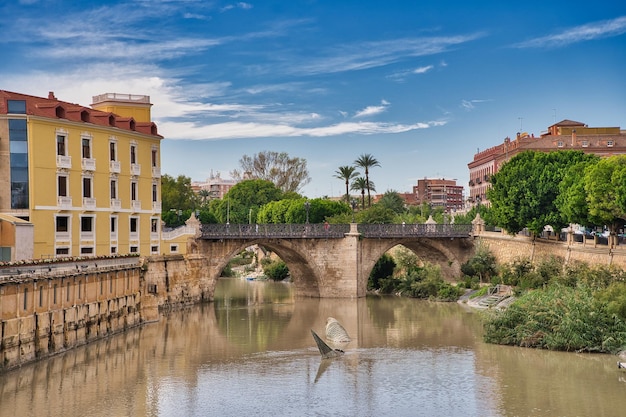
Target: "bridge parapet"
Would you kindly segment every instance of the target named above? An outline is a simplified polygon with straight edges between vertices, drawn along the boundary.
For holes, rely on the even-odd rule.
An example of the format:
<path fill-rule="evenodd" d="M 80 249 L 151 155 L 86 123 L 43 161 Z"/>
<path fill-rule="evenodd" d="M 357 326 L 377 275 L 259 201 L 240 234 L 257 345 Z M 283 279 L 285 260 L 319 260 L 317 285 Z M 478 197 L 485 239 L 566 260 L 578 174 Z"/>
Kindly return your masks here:
<path fill-rule="evenodd" d="M 350 225 L 346 224 L 239 224 L 203 224 L 201 227 L 201 239 L 209 239 L 274 238 L 318 238 L 335 239 L 344 238 L 344 235 L 349 232 Z"/>
<path fill-rule="evenodd" d="M 350 230 L 350 224 L 328 224 L 323 224 L 204 224 L 201 228 L 201 239 L 231 239 L 272 238 L 301 238 L 305 239 L 312 238 L 335 239 L 343 238 Z M 469 237 L 472 231 L 472 224 L 358 224 L 357 229 L 363 238 L 443 237 Z"/>
<path fill-rule="evenodd" d="M 392 238 L 415 237 L 469 237 L 472 231 L 472 224 L 358 224 L 358 232 L 365 238 Z"/>

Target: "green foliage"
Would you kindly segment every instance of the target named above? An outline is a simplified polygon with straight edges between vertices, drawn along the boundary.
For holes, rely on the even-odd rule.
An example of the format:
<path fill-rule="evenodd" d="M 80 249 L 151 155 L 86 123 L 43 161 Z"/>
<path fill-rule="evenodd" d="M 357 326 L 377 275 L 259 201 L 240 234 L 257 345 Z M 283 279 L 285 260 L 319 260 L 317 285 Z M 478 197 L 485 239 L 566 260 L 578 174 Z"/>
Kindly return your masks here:
<path fill-rule="evenodd" d="M 574 351 L 615 352 L 621 348 L 626 338 L 626 323 L 616 315 L 609 311 L 608 303 L 597 300 L 589 287 L 574 288 L 556 285 L 551 285 L 546 290 L 527 292 L 504 311 L 493 312 L 486 321 L 484 338 L 486 342 L 557 350 Z"/>
<path fill-rule="evenodd" d="M 262 263 L 263 273 L 270 279 L 276 281 L 280 281 L 286 279 L 289 275 L 289 271 L 287 265 L 281 260 L 273 260 L 271 261 Z"/>
<path fill-rule="evenodd" d="M 621 281 L 619 282 L 613 282 L 604 289 L 600 290 L 595 293 L 595 298 L 600 302 L 606 305 L 606 309 L 608 314 L 616 316 L 621 320 L 626 322 L 626 282 Z"/>
<path fill-rule="evenodd" d="M 525 151 L 515 156 L 503 165 L 499 172 L 493 175 L 491 179 L 492 187 L 487 191 L 487 196 L 491 204 L 490 214 L 496 225 L 501 227 L 511 233 L 516 233 L 526 228 L 537 235 L 541 233 L 546 225 L 551 225 L 555 230 L 559 230 L 568 224 L 556 203 L 560 190 L 560 184 L 572 166 L 591 158 L 580 151 L 560 151 L 547 153 L 531 151 Z"/>
<path fill-rule="evenodd" d="M 374 205 L 383 207 L 390 210 L 395 214 L 401 214 L 406 212 L 405 203 L 401 196 L 395 191 L 386 191 L 383 195 L 379 201 Z"/>
<path fill-rule="evenodd" d="M 370 154 L 361 154 L 354 162 L 355 165 L 359 167 L 364 169 L 365 175 L 365 185 L 367 190 L 368 200 L 368 208 L 371 204 L 371 197 L 370 192 L 375 191 L 374 184 L 369 178 L 369 169 L 376 166 L 380 167 L 380 162 Z M 363 208 L 365 206 L 363 203 Z"/>
<path fill-rule="evenodd" d="M 377 289 L 380 287 L 379 280 L 387 278 L 392 277 L 396 264 L 392 256 L 388 254 L 384 254 L 376 263 L 369 276 L 368 281 L 368 290 Z"/>
<path fill-rule="evenodd" d="M 395 216 L 395 212 L 389 208 L 385 207 L 381 205 L 375 204 L 369 208 L 360 212 L 359 211 L 358 221 L 359 223 L 378 224 L 388 224 L 393 222 Z"/>
<path fill-rule="evenodd" d="M 611 231 L 615 232 L 617 228 L 624 224 L 626 217 L 626 156 L 622 155 L 601 159 L 594 164 L 587 167 L 585 171 L 584 184 L 584 191 L 587 197 L 586 200 L 588 204 L 589 217 L 595 225 L 605 225 L 609 226 Z"/>
<path fill-rule="evenodd" d="M 335 178 L 343 180 L 345 184 L 345 202 L 349 204 L 350 202 L 349 187 L 351 179 L 352 180 L 359 176 L 360 174 L 355 167 L 351 166 L 340 166 L 336 172 L 335 170 Z"/>
<path fill-rule="evenodd" d="M 321 198 L 309 200 L 303 198 L 298 200 L 294 199 L 275 201 L 265 205 L 259 210 L 257 218 L 258 223 L 306 223 L 306 204 L 308 201 L 309 207 L 309 223 L 322 223 L 328 218 L 334 216 L 351 213 L 350 207 L 345 203 Z"/>
<path fill-rule="evenodd" d="M 188 219 L 194 209 L 199 205 L 199 201 L 191 187 L 191 179 L 180 174 L 176 179 L 166 174 L 161 177 L 162 219 L 165 224 L 170 227 L 175 227 L 184 224 L 184 221 Z"/>
<path fill-rule="evenodd" d="M 471 277 L 477 277 L 481 283 L 484 282 L 488 282 L 492 276 L 496 275 L 497 270 L 496 265 L 496 257 L 483 245 L 479 245 L 473 257 L 463 264 L 461 266 L 461 272 L 465 275 Z"/>
<path fill-rule="evenodd" d="M 232 187 L 222 200 L 213 200 L 210 204 L 210 210 L 220 224 L 228 222 L 235 224 L 240 223 L 246 224 L 250 222 L 255 224 L 259 208 L 272 201 L 277 201 L 281 199 L 283 195 L 282 191 L 269 181 L 257 179 L 258 180 L 248 180 L 242 181 Z"/>

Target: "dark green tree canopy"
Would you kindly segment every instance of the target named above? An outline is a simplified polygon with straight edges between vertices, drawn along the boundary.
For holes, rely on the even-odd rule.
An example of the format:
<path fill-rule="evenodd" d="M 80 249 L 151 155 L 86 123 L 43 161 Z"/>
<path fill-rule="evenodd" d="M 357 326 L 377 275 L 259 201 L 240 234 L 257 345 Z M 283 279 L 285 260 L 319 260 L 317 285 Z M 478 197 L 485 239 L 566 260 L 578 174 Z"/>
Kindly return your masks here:
<path fill-rule="evenodd" d="M 252 156 L 244 155 L 239 161 L 241 170 L 234 170 L 230 173 L 232 178 L 237 180 L 249 178 L 266 180 L 272 182 L 278 188 L 284 192 L 297 191 L 302 187 L 310 182 L 306 159 L 295 157 L 291 157 L 285 152 L 263 151 Z"/>
<path fill-rule="evenodd" d="M 259 208 L 272 201 L 280 200 L 284 193 L 271 182 L 266 180 L 256 179 L 254 180 L 244 180 L 232 187 L 222 200 L 213 200 L 210 205 L 211 212 L 215 217 L 219 223 L 255 223 Z"/>
<path fill-rule="evenodd" d="M 502 227 L 510 233 L 516 233 L 525 228 L 536 234 L 540 234 L 546 225 L 551 225 L 555 230 L 559 230 L 570 222 L 563 217 L 557 203 L 561 183 L 572 166 L 591 157 L 579 151 L 559 151 L 547 153 L 532 151 L 526 151 L 517 155 L 503 165 L 499 172 L 491 177 L 492 186 L 487 193 L 488 198 L 491 203 L 490 215 L 495 224 Z"/>

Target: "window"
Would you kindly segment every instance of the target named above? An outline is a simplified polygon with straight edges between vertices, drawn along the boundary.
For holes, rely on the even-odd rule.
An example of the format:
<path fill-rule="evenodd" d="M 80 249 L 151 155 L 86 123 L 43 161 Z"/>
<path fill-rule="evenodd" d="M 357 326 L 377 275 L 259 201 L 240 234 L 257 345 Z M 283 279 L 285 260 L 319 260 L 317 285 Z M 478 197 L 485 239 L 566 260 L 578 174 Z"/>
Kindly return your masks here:
<path fill-rule="evenodd" d="M 607 143 L 607 147 L 613 147 L 614 143 L 613 140 L 608 140 Z"/>
<path fill-rule="evenodd" d="M 58 249 L 57 247 L 55 252 L 57 256 L 62 255 L 69 255 L 69 248 L 65 247 L 59 247 Z"/>
<path fill-rule="evenodd" d="M 151 233 L 157 233 L 158 231 L 158 218 L 151 218 Z"/>
<path fill-rule="evenodd" d="M 111 179 L 110 183 L 110 187 L 111 199 L 117 199 L 117 180 L 115 179 Z"/>
<path fill-rule="evenodd" d="M 158 200 L 158 188 L 156 183 L 153 183 L 152 186 L 152 200 L 153 202 L 157 202 Z"/>
<path fill-rule="evenodd" d="M 137 182 L 135 181 L 131 181 L 131 199 L 132 201 L 136 201 L 137 199 Z"/>
<path fill-rule="evenodd" d="M 93 217 L 89 216 L 84 216 L 82 217 L 81 218 L 81 232 L 92 232 L 93 230 Z"/>
<path fill-rule="evenodd" d="M 67 137 L 64 135 L 57 135 L 56 137 L 57 149 L 57 155 L 60 156 L 67 156 Z"/>
<path fill-rule="evenodd" d="M 69 230 L 69 217 L 67 216 L 57 216 L 56 219 L 56 232 L 68 232 Z"/>
<path fill-rule="evenodd" d="M 29 209 L 29 190 L 28 167 L 28 152 L 27 129 L 27 124 L 25 119 L 8 119 L 9 135 L 10 167 L 11 201 L 11 209 Z"/>
<path fill-rule="evenodd" d="M 26 104 L 25 100 L 7 100 L 7 106 L 9 115 L 10 114 L 26 114 Z"/>
<path fill-rule="evenodd" d="M 138 247 L 136 246 L 131 246 L 130 249 L 130 253 L 138 253 Z"/>
<path fill-rule="evenodd" d="M 89 159 L 91 158 L 91 139 L 87 138 L 82 138 L 82 158 Z"/>
<path fill-rule="evenodd" d="M 131 217 L 130 220 L 130 232 L 133 233 L 137 233 L 138 231 L 138 218 L 136 217 Z"/>
<path fill-rule="evenodd" d="M 588 147 L 589 144 L 587 140 L 583 140 L 582 143 L 582 147 Z"/>
<path fill-rule="evenodd" d="M 117 151 L 117 144 L 115 141 L 111 141 L 109 144 L 110 156 L 110 161 L 117 161 L 116 157 Z"/>
<path fill-rule="evenodd" d="M 57 196 L 62 197 L 67 197 L 68 195 L 68 179 L 67 175 L 58 175 L 57 180 Z"/>
<path fill-rule="evenodd" d="M 92 196 L 92 178 L 90 177 L 83 177 L 83 197 L 86 198 L 91 198 Z"/>
<path fill-rule="evenodd" d="M 130 160 L 131 164 L 135 164 L 137 163 L 136 156 L 136 145 L 132 144 L 131 143 L 130 150 Z"/>
<path fill-rule="evenodd" d="M 113 216 L 110 219 L 110 230 L 111 234 L 116 234 L 117 232 L 117 217 Z"/>
<path fill-rule="evenodd" d="M 560 148 L 564 146 L 564 142 L 562 141 L 558 141 L 557 146 Z"/>
<path fill-rule="evenodd" d="M 173 253 L 177 253 L 178 251 L 178 245 L 171 245 L 170 248 L 170 252 Z"/>
<path fill-rule="evenodd" d="M 110 250 L 111 254 L 116 254 L 117 252 L 117 247 L 115 246 L 111 246 Z"/>
<path fill-rule="evenodd" d="M 93 254 L 93 247 L 81 247 L 80 253 L 82 254 L 80 255 L 89 255 Z"/>
<path fill-rule="evenodd" d="M 157 167 L 158 157 L 158 153 L 157 149 L 152 148 L 152 167 Z"/>

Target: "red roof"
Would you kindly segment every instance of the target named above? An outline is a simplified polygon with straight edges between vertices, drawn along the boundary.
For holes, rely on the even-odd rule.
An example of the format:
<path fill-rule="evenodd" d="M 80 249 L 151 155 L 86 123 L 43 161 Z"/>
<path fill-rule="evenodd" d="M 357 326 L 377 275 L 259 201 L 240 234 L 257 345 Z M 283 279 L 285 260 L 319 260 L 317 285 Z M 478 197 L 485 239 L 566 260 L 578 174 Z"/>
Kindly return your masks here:
<path fill-rule="evenodd" d="M 162 138 L 158 133 L 156 124 L 153 122 L 136 122 L 133 118 L 123 117 L 110 112 L 104 112 L 80 105 L 58 100 L 51 91 L 48 98 L 38 97 L 4 90 L 0 90 L 0 114 L 8 114 L 8 100 L 23 100 L 26 104 L 26 114 L 31 115 L 49 118 L 57 118 L 77 122 L 89 123 L 95 125 L 113 127 L 124 130 L 133 131 Z"/>

